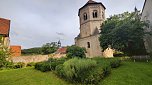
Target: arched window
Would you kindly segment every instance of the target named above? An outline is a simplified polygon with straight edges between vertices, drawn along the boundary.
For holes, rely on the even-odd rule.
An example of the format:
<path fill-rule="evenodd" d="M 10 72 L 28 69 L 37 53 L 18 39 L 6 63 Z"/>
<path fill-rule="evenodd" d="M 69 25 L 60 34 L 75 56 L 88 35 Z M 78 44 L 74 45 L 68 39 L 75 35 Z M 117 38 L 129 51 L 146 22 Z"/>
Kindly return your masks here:
<path fill-rule="evenodd" d="M 97 10 L 94 10 L 93 13 L 93 18 L 97 18 L 98 16 Z"/>
<path fill-rule="evenodd" d="M 90 48 L 90 42 L 87 42 L 87 47 Z"/>
<path fill-rule="evenodd" d="M 87 13 L 84 13 L 83 16 L 84 20 L 87 20 Z"/>

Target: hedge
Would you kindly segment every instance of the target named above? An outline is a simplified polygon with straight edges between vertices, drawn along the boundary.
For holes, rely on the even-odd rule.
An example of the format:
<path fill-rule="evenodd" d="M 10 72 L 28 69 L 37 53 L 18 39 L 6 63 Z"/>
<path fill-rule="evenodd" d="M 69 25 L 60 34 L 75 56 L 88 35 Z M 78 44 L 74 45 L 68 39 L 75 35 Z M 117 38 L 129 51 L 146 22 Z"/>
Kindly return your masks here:
<path fill-rule="evenodd" d="M 35 65 L 35 69 L 39 70 L 43 72 L 55 70 L 56 66 L 60 64 L 63 64 L 65 61 L 65 59 L 51 59 L 53 58 L 49 59 L 48 61 L 36 63 Z"/>

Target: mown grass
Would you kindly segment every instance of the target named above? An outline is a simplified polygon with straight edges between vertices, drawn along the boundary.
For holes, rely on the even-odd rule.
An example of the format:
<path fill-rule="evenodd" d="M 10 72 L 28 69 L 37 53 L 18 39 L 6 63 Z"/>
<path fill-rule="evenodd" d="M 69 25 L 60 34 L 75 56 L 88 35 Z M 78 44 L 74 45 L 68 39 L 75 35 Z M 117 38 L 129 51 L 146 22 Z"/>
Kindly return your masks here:
<path fill-rule="evenodd" d="M 104 79 L 104 80 L 99 83 L 99 85 L 152 85 L 152 63 L 143 62 L 139 62 L 123 61 L 121 66 L 119 68 L 113 69 L 112 70 L 111 74 Z M 42 72 L 38 71 L 33 68 L 25 68 L 21 69 L 9 70 L 4 70 L 0 71 L 0 85 L 67 85 L 71 84 L 58 77 L 52 72 Z"/>
<path fill-rule="evenodd" d="M 101 81 L 100 85 L 152 85 L 152 63 L 148 62 L 150 63 L 144 62 L 136 62 L 126 61 L 122 63 L 123 65 L 116 69 L 113 69 L 110 75 L 107 77 L 102 81 Z"/>
<path fill-rule="evenodd" d="M 51 72 L 45 72 L 45 73 L 38 71 L 33 68 L 23 68 L 23 69 L 7 70 L 0 71 L 0 85 L 67 85 L 68 83 L 63 80 L 59 78 L 54 74 Z"/>

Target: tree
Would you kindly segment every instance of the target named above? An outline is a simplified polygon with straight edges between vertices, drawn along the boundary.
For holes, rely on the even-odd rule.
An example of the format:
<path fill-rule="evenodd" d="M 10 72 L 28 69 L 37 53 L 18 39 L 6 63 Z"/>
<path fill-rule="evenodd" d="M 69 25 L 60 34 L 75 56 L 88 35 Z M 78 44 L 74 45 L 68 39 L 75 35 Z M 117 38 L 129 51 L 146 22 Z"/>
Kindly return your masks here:
<path fill-rule="evenodd" d="M 34 47 L 36 48 L 24 49 L 22 50 L 22 54 L 26 55 L 29 54 L 27 55 L 36 54 L 42 54 L 42 47 Z"/>
<path fill-rule="evenodd" d="M 115 49 L 124 52 L 125 54 L 132 55 L 141 55 L 146 54 L 146 50 L 145 50 L 143 38 L 146 33 L 144 31 L 143 27 L 147 26 L 148 24 L 142 21 L 140 21 L 140 18 L 139 11 L 135 10 L 136 11 L 131 13 L 127 12 L 117 15 L 111 16 L 111 17 L 107 19 L 101 27 L 101 31 L 99 40 L 102 48 L 105 49 L 110 45 Z"/>
<path fill-rule="evenodd" d="M 0 68 L 5 67 L 6 67 L 6 66 L 8 63 L 7 58 L 9 58 L 11 54 L 10 55 L 10 51 L 9 48 L 4 46 L 2 43 L 2 36 L 0 36 Z"/>
<path fill-rule="evenodd" d="M 79 46 L 71 45 L 73 46 L 68 46 L 67 49 L 67 57 L 70 58 L 76 57 L 81 58 L 85 58 L 86 57 L 85 52 L 86 52 L 85 48 L 77 47 Z"/>
<path fill-rule="evenodd" d="M 57 50 L 59 46 L 58 47 L 58 43 L 54 42 L 50 43 L 47 43 L 42 46 L 42 50 L 43 54 L 49 54 L 53 53 Z"/>

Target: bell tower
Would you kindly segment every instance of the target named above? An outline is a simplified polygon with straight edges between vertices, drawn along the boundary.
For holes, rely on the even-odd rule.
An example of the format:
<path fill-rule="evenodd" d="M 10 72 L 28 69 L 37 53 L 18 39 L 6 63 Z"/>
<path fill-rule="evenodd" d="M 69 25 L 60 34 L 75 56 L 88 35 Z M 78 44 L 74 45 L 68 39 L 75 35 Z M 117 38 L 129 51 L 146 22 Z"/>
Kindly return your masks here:
<path fill-rule="evenodd" d="M 81 47 L 85 47 L 87 52 L 86 55 L 87 57 L 91 57 L 102 56 L 102 48 L 101 50 L 99 39 L 100 27 L 104 21 L 105 19 L 105 9 L 106 9 L 104 5 L 100 2 L 96 2 L 92 0 L 89 0 L 84 6 L 80 8 L 78 13 L 80 25 L 80 33 L 75 39 L 75 43 L 76 45 Z"/>
<path fill-rule="evenodd" d="M 87 37 L 93 35 L 94 35 L 95 32 L 99 31 L 101 25 L 105 19 L 105 8 L 103 4 L 99 2 L 94 2 L 96 1 L 89 0 L 84 6 L 79 9 L 79 13 L 78 14 L 80 22 L 80 36 L 83 37 Z"/>

